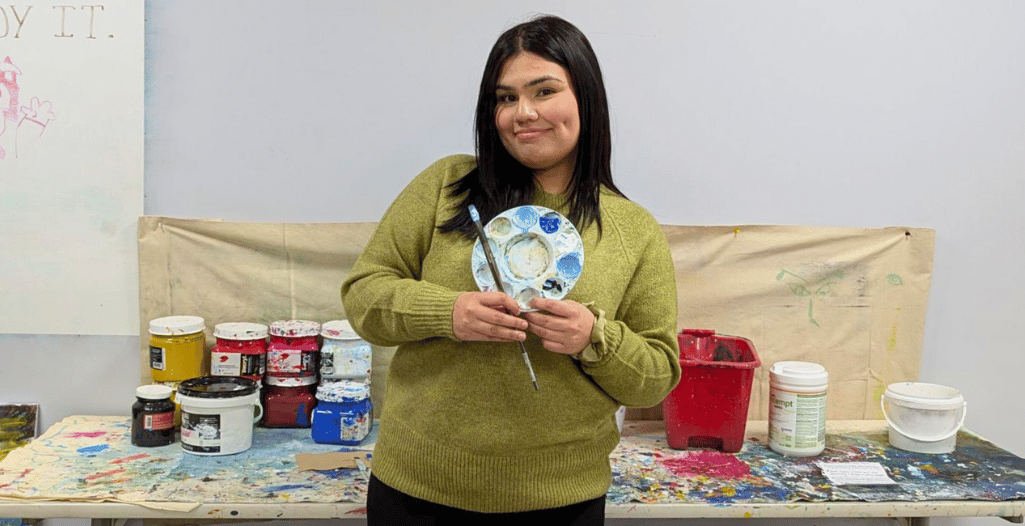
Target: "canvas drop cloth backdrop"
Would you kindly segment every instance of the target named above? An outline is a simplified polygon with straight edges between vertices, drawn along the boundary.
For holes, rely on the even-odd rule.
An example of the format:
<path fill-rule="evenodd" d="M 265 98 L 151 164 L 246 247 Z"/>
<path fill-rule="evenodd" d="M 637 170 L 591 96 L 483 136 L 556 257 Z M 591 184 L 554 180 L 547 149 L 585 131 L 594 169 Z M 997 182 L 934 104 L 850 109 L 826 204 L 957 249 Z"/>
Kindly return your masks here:
<path fill-rule="evenodd" d="M 750 338 L 762 363 L 755 376 L 748 416 L 752 419 L 767 420 L 768 369 L 774 363 L 785 359 L 821 363 L 829 373 L 828 419 L 880 419 L 879 397 L 891 382 L 917 380 L 923 341 L 924 323 L 931 279 L 935 232 L 927 229 L 897 227 L 876 229 L 779 226 L 663 226 L 674 258 L 678 291 L 679 317 L 677 328 L 713 329 L 720 334 Z M 338 289 L 375 228 L 377 223 L 294 224 L 290 223 L 246 223 L 144 216 L 139 220 L 141 382 L 148 383 L 148 320 L 169 315 L 195 315 L 205 318 L 208 349 L 214 342 L 211 332 L 217 323 L 243 321 L 268 324 L 276 320 L 303 319 L 321 322 L 345 318 Z M 375 347 L 371 390 L 376 412 L 385 399 L 387 371 L 393 349 Z M 631 418 L 658 418 L 658 410 L 631 410 Z"/>

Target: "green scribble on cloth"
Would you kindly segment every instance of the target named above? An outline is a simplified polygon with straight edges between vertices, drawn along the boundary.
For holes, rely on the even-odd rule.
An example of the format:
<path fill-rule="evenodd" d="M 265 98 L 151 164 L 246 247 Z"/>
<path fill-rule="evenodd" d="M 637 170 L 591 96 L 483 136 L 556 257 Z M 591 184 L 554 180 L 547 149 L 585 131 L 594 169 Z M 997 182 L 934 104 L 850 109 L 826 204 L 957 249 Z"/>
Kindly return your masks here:
<path fill-rule="evenodd" d="M 803 277 L 783 268 L 776 276 L 776 280 L 779 281 L 788 276 L 800 280 L 799 282 L 789 281 L 787 283 L 792 293 L 799 298 L 808 297 L 808 311 L 807 315 L 810 323 L 817 327 L 821 327 L 814 317 L 814 300 L 815 296 L 825 296 L 830 294 L 838 282 L 844 278 L 844 274 L 842 270 L 836 270 L 827 275 L 823 280 L 813 283 Z"/>

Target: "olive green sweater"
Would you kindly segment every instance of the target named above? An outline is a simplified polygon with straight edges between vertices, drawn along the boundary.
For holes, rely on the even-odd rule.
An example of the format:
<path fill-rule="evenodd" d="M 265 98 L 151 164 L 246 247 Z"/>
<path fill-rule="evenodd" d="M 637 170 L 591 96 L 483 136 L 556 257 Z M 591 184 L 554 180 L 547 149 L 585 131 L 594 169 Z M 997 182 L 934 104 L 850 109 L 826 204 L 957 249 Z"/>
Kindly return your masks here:
<path fill-rule="evenodd" d="M 603 188 L 600 199 L 603 233 L 600 240 L 594 223 L 580 232 L 584 247 L 584 271 L 567 298 L 605 312 L 604 343 L 594 345 L 598 360 L 592 364 L 545 350 L 536 336 L 528 332 L 526 344 L 541 391 L 534 391 L 517 343 L 462 342 L 453 335 L 452 308 L 459 292 L 478 290 L 469 268 L 473 241 L 458 233 L 440 234 L 436 227 L 452 216 L 458 203 L 445 187 L 475 168 L 475 158 L 459 154 L 439 160 L 414 179 L 390 206 L 341 289 L 346 315 L 356 332 L 373 344 L 398 347 L 392 360 L 372 470 L 382 482 L 407 494 L 436 503 L 479 512 L 513 512 L 557 507 L 603 496 L 612 481 L 608 455 L 620 440 L 614 415 L 619 405 L 643 407 L 657 405 L 680 380 L 676 329 L 677 305 L 673 265 L 665 236 L 654 218 L 639 206 Z M 539 186 L 533 203 L 567 213 L 563 197 L 542 192 Z"/>

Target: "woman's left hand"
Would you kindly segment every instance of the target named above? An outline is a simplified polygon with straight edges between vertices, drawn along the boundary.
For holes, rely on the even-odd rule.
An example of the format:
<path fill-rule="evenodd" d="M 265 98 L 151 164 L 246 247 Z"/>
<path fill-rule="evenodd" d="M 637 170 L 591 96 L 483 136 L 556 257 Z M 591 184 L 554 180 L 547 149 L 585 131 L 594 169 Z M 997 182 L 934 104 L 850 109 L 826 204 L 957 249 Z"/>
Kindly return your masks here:
<path fill-rule="evenodd" d="M 585 306 L 572 300 L 557 300 L 542 298 L 534 298 L 531 302 L 531 307 L 545 312 L 527 312 L 521 314 L 529 323 L 528 329 L 541 338 L 544 348 L 550 351 L 563 354 L 575 354 L 583 350 L 590 342 L 590 336 L 595 320 L 594 314 Z"/>

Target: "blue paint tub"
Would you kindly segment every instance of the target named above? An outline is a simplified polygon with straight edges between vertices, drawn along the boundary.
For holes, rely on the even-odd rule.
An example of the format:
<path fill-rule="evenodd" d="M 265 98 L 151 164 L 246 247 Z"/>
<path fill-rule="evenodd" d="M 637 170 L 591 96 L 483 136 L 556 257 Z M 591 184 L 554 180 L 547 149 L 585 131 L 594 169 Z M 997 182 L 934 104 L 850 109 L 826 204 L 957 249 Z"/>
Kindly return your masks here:
<path fill-rule="evenodd" d="M 313 412 L 311 431 L 313 440 L 318 443 L 329 444 L 358 445 L 369 435 L 372 425 L 372 407 L 369 384 L 362 382 L 346 380 L 331 382 L 326 381 L 319 386 L 317 392 L 317 405 Z"/>

